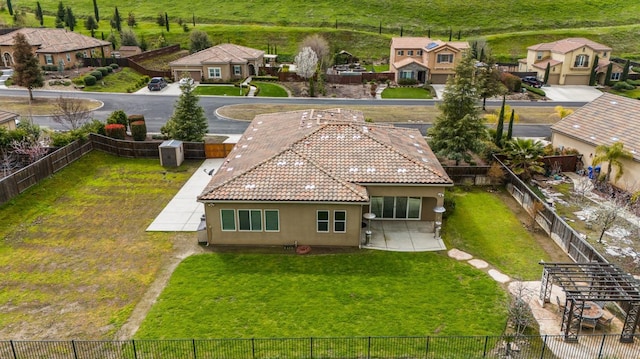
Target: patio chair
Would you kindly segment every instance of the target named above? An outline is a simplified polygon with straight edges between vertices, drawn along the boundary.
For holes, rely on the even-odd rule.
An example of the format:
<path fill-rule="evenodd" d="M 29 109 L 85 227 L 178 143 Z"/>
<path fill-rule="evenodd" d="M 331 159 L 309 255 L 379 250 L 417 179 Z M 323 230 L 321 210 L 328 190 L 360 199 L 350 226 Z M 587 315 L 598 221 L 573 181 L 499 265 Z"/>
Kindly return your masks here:
<path fill-rule="evenodd" d="M 612 322 L 614 318 L 612 315 L 610 318 L 608 318 L 602 317 L 598 319 L 597 324 L 599 326 L 609 329 L 611 328 Z"/>
<path fill-rule="evenodd" d="M 591 319 L 583 318 L 581 322 L 581 327 L 584 328 L 588 329 L 592 329 L 592 332 L 595 332 L 596 327 L 598 323 L 599 322 L 595 319 Z"/>

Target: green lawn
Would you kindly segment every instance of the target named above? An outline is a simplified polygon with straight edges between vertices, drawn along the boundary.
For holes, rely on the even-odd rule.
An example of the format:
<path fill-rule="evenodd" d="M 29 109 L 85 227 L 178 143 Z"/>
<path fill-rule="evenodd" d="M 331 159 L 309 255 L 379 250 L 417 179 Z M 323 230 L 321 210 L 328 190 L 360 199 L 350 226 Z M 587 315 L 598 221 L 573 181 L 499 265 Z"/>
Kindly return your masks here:
<path fill-rule="evenodd" d="M 288 93 L 286 91 L 282 86 L 275 84 L 267 82 L 252 82 L 251 84 L 259 88 L 258 96 L 263 97 L 288 97 Z"/>
<path fill-rule="evenodd" d="M 197 95 L 203 95 L 226 96 L 245 96 L 245 90 L 235 86 L 229 85 L 198 85 L 193 92 Z"/>
<path fill-rule="evenodd" d="M 398 87 L 396 88 L 387 88 L 383 91 L 381 95 L 383 99 L 432 99 L 431 93 L 427 89 L 415 87 Z"/>
<path fill-rule="evenodd" d="M 14 199 L 0 206 L 0 308 L 0 338 L 53 339 L 112 339 L 113 335 L 126 320 L 156 277 L 161 266 L 172 252 L 173 239 L 192 240 L 192 236 L 170 233 L 145 232 L 146 228 L 196 169 L 200 162 L 189 161 L 177 169 L 167 169 L 160 166 L 157 159 L 142 160 L 119 158 L 97 151 L 93 151 L 68 167 L 41 182 Z"/>
<path fill-rule="evenodd" d="M 128 67 L 124 67 L 114 73 L 111 73 L 102 79 L 98 81 L 96 85 L 84 87 L 84 91 L 93 92 L 114 92 L 121 93 L 134 92 L 147 85 L 140 80 L 145 77 L 145 76 Z M 142 85 L 137 86 L 138 82 Z"/>
<path fill-rule="evenodd" d="M 456 247 L 486 261 L 508 275 L 525 280 L 536 280 L 540 278 L 542 268 L 537 264 L 541 260 L 549 261 L 549 257 L 503 202 L 493 194 L 487 192 L 481 189 L 476 189 L 470 192 L 459 190 L 454 192 L 456 207 L 452 214 L 444 222 L 443 238 L 448 247 Z"/>
<path fill-rule="evenodd" d="M 618 91 L 611 89 L 610 89 L 606 92 L 608 92 L 621 96 L 627 97 L 635 99 L 640 99 L 640 87 L 635 87 L 637 88 L 633 90 L 623 91 Z"/>
<path fill-rule="evenodd" d="M 489 276 L 465 263 L 459 262 L 437 253 L 406 253 L 375 251 L 362 251 L 354 254 L 342 254 L 299 256 L 288 254 L 208 254 L 189 257 L 176 269 L 169 283 L 136 334 L 136 338 L 242 338 L 261 337 L 356 336 L 471 335 L 500 334 L 504 328 L 506 317 L 504 305 L 506 294 Z"/>

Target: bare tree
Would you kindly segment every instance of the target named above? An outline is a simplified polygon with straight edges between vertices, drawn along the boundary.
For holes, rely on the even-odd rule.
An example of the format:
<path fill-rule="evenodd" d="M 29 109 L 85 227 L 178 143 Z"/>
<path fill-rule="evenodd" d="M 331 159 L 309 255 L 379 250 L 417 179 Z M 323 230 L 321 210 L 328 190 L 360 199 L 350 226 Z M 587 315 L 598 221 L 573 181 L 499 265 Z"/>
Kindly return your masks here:
<path fill-rule="evenodd" d="M 586 195 L 592 191 L 594 187 L 592 181 L 587 177 L 581 177 L 578 179 L 573 181 L 573 192 L 578 196 L 580 203 L 584 202 Z"/>
<path fill-rule="evenodd" d="M 619 198 L 611 198 L 600 205 L 596 210 L 594 214 L 595 216 L 594 222 L 601 230 L 598 242 L 601 243 L 605 232 L 612 228 L 615 222 L 627 208 L 629 204 L 625 199 Z"/>
<path fill-rule="evenodd" d="M 0 169 L 1 177 L 5 177 L 11 174 L 13 170 L 19 167 L 19 164 L 13 153 L 6 151 L 0 151 Z"/>
<path fill-rule="evenodd" d="M 324 69 L 325 65 L 328 64 L 330 52 L 330 46 L 325 38 L 318 34 L 314 34 L 304 38 L 301 45 L 301 49 L 308 47 L 312 49 L 315 53 L 318 59 L 318 65 L 320 69 Z"/>
<path fill-rule="evenodd" d="M 297 74 L 301 77 L 309 80 L 310 89 L 309 94 L 312 98 L 314 96 L 314 92 L 313 77 L 317 71 L 318 58 L 315 52 L 309 47 L 305 47 L 297 54 L 295 58 L 296 70 Z"/>
<path fill-rule="evenodd" d="M 508 319 L 510 325 L 514 331 L 514 335 L 516 338 L 522 336 L 524 332 L 534 321 L 531 311 L 528 304 L 528 300 L 533 294 L 529 288 L 521 281 L 515 281 L 510 289 L 512 295 L 508 307 Z"/>
<path fill-rule="evenodd" d="M 31 141 L 25 140 L 19 141 L 16 140 L 12 141 L 10 146 L 14 153 L 18 155 L 27 156 L 29 163 L 35 162 L 43 157 L 47 154 L 48 150 L 47 148 L 43 146 L 37 141 Z"/>
<path fill-rule="evenodd" d="M 88 111 L 82 100 L 74 98 L 68 98 L 60 96 L 57 100 L 55 105 L 56 107 L 52 116 L 53 121 L 64 126 L 70 130 L 74 130 L 80 127 L 90 119 L 91 115 L 91 111 Z"/>

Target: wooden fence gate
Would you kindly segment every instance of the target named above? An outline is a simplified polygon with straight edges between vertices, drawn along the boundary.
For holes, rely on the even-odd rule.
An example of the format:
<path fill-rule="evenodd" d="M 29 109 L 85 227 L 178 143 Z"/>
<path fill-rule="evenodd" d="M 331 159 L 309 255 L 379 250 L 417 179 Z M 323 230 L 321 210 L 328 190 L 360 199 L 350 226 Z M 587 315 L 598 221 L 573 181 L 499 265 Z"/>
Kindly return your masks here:
<path fill-rule="evenodd" d="M 231 152 L 235 145 L 236 144 L 228 144 L 230 143 L 224 144 L 217 143 L 215 144 L 204 144 L 205 154 L 205 158 L 224 158 Z"/>

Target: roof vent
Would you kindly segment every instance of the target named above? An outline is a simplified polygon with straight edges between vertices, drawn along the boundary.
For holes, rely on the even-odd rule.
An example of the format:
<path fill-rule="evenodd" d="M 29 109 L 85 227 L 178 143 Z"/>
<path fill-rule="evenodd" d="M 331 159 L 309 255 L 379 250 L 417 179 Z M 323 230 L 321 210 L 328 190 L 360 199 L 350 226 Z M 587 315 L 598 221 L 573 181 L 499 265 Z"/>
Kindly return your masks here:
<path fill-rule="evenodd" d="M 294 164 L 294 166 L 300 166 L 304 165 L 304 162 L 302 161 L 296 161 Z"/>
<path fill-rule="evenodd" d="M 315 185 L 311 184 L 307 185 L 305 185 L 305 189 L 307 190 L 311 190 L 315 189 Z"/>
<path fill-rule="evenodd" d="M 580 128 L 580 125 L 579 124 L 575 124 L 574 123 L 573 128 L 577 128 L 576 129 Z"/>
<path fill-rule="evenodd" d="M 414 137 L 416 136 L 410 135 L 408 136 L 412 139 L 416 138 Z"/>
<path fill-rule="evenodd" d="M 356 167 L 351 167 L 349 170 L 349 172 L 356 173 L 354 172 L 358 172 L 358 168 Z"/>
<path fill-rule="evenodd" d="M 241 146 L 243 147 L 241 148 L 246 148 L 249 146 L 245 144 Z"/>
<path fill-rule="evenodd" d="M 264 122 L 262 121 L 258 121 L 257 124 L 261 124 Z"/>
<path fill-rule="evenodd" d="M 376 171 L 376 169 L 371 167 L 369 168 L 367 168 L 367 172 L 370 173 L 372 173 Z"/>
<path fill-rule="evenodd" d="M 423 154 L 424 151 L 420 149 L 419 149 L 416 151 L 420 154 Z"/>
<path fill-rule="evenodd" d="M 247 140 L 249 141 L 253 139 L 253 137 L 248 137 Z"/>
<path fill-rule="evenodd" d="M 254 184 L 248 184 L 243 188 L 248 189 L 253 189 L 257 186 Z"/>
<path fill-rule="evenodd" d="M 228 168 L 227 169 L 228 172 L 233 170 L 233 167 L 230 167 Z"/>
<path fill-rule="evenodd" d="M 278 161 L 277 164 L 277 166 L 283 166 L 287 164 L 287 162 L 285 161 Z"/>
<path fill-rule="evenodd" d="M 616 137 L 612 137 L 611 140 L 613 141 L 617 141 L 620 139 Z"/>
<path fill-rule="evenodd" d="M 360 135 L 354 135 L 353 138 L 354 139 L 356 140 L 361 138 Z"/>
<path fill-rule="evenodd" d="M 243 156 L 240 154 L 239 154 L 235 156 L 235 158 L 239 158 Z"/>
<path fill-rule="evenodd" d="M 398 168 L 397 172 L 400 173 L 405 173 L 408 171 L 404 168 Z"/>

